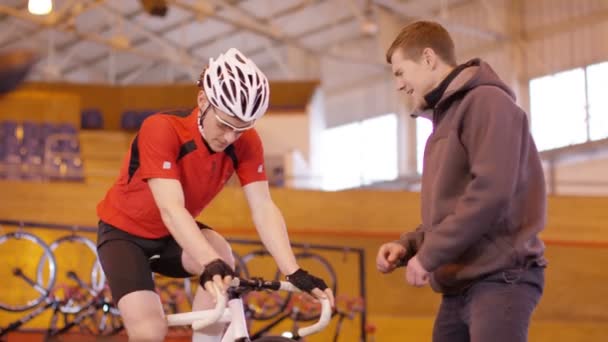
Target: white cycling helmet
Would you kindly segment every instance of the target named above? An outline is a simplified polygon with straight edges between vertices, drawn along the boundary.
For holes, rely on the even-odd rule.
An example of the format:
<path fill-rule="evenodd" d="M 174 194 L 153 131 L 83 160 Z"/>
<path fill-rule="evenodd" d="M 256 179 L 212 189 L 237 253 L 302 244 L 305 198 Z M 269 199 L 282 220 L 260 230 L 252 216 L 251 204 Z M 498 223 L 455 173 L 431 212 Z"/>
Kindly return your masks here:
<path fill-rule="evenodd" d="M 216 60 L 210 59 L 208 66 L 199 80 L 198 85 L 203 87 L 208 99 L 212 105 L 229 115 L 236 117 L 245 122 L 251 122 L 260 118 L 264 115 L 268 107 L 269 97 L 269 85 L 266 77 L 251 60 L 245 57 L 241 52 L 234 48 L 230 48 L 225 54 L 221 54 Z"/>

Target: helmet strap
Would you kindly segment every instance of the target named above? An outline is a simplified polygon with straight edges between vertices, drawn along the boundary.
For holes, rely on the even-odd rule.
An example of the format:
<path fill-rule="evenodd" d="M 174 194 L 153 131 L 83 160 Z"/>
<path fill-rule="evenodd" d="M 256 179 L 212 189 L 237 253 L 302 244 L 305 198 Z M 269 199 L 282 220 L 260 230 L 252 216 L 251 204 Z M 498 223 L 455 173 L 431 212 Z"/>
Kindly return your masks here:
<path fill-rule="evenodd" d="M 207 106 L 204 111 L 199 107 L 199 113 L 197 122 L 198 124 L 199 131 L 204 140 L 205 139 L 203 123 L 205 117 L 208 111 L 211 106 L 212 105 L 208 103 Z"/>

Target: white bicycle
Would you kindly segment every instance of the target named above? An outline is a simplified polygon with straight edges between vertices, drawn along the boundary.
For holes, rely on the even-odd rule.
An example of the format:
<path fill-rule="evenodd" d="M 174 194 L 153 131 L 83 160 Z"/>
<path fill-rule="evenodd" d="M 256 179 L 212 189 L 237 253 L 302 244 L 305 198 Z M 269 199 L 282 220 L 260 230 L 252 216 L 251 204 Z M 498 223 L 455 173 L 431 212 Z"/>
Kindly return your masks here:
<path fill-rule="evenodd" d="M 243 301 L 241 297 L 246 293 L 252 291 L 275 291 L 302 292 L 289 282 L 281 281 L 267 281 L 260 279 L 243 279 L 235 278 L 227 291 L 227 295 L 222 295 L 216 287 L 217 301 L 214 309 L 167 315 L 168 326 L 179 326 L 190 325 L 196 331 L 215 323 L 227 323 L 228 325 L 222 338 L 222 342 L 251 342 L 246 321 Z M 255 340 L 255 342 L 280 342 L 295 341 L 302 337 L 310 335 L 320 331 L 328 325 L 332 317 L 332 309 L 328 298 L 321 301 L 321 314 L 319 319 L 315 324 L 299 329 L 293 339 L 279 336 L 266 336 Z"/>

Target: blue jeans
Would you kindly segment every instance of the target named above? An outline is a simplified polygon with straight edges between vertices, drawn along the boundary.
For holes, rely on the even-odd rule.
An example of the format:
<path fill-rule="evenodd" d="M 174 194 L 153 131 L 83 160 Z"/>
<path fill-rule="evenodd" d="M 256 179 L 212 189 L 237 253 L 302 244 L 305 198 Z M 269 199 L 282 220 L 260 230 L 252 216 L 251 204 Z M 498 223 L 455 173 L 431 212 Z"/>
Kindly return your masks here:
<path fill-rule="evenodd" d="M 481 279 L 476 282 L 460 295 L 444 295 L 435 323 L 433 331 L 433 342 L 526 342 L 531 315 L 538 303 L 543 292 L 544 284 L 544 267 L 532 267 L 501 271 Z"/>

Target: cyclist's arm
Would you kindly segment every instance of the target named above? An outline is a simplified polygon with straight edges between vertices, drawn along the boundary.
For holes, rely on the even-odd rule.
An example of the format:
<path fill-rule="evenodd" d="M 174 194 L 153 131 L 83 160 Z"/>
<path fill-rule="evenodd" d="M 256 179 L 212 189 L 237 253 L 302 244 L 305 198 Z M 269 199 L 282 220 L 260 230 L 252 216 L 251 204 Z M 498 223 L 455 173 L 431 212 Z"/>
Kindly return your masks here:
<path fill-rule="evenodd" d="M 292 274 L 299 268 L 292 250 L 283 216 L 280 211 L 271 198 L 267 181 L 258 181 L 247 184 L 243 187 L 251 212 L 253 221 L 259 235 L 264 245 L 273 257 L 282 273 L 286 275 Z"/>
<path fill-rule="evenodd" d="M 201 272 L 206 264 L 215 259 L 220 258 L 201 232 L 194 219 L 186 209 L 185 207 L 183 190 L 180 182 L 176 179 L 150 178 L 148 183 L 156 203 L 160 211 L 163 222 L 177 242 L 189 256 L 196 260 L 200 268 Z"/>

